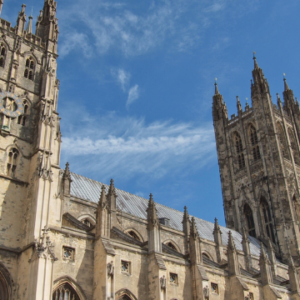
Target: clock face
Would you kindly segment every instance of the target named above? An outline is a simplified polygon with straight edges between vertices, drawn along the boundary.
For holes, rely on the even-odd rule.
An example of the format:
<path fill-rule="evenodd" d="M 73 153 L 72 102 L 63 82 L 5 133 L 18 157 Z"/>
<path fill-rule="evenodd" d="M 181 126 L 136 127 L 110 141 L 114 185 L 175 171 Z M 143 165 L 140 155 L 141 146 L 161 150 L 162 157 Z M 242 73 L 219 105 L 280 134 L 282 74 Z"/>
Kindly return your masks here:
<path fill-rule="evenodd" d="M 19 116 L 24 113 L 24 110 L 23 101 L 18 97 L 12 93 L 6 91 L 4 92 L 0 92 L 0 113 L 1 113 L 9 117 L 14 118 Z"/>

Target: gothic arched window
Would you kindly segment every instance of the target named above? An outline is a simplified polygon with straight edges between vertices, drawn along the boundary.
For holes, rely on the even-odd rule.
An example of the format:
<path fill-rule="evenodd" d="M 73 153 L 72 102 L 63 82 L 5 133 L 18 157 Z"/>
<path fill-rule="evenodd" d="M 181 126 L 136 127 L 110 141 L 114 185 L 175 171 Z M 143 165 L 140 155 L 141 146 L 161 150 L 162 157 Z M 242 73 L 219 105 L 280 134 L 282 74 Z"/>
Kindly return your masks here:
<path fill-rule="evenodd" d="M 52 300 L 80 300 L 79 296 L 78 295 L 72 286 L 68 283 L 64 283 L 64 284 L 58 287 L 53 293 L 53 295 Z"/>
<path fill-rule="evenodd" d="M 133 238 L 138 241 L 141 241 L 138 235 L 132 230 L 131 230 L 128 232 L 126 233 Z"/>
<path fill-rule="evenodd" d="M 262 221 L 265 227 L 266 233 L 273 243 L 275 243 L 275 239 L 273 225 L 272 221 L 271 212 L 269 206 L 267 202 L 263 197 L 261 200 L 261 210 L 263 219 Z"/>
<path fill-rule="evenodd" d="M 14 178 L 17 165 L 17 160 L 19 153 L 19 152 L 16 148 L 12 148 L 9 152 L 8 154 L 7 169 L 7 175 Z"/>
<path fill-rule="evenodd" d="M 166 243 L 167 246 L 173 250 L 177 251 L 176 247 L 175 246 L 172 242 L 170 242 Z"/>
<path fill-rule="evenodd" d="M 251 209 L 249 205 L 247 204 L 246 203 L 244 207 L 244 211 L 245 217 L 247 222 L 248 232 L 250 236 L 256 237 L 255 225 L 254 223 L 253 214 Z"/>
<path fill-rule="evenodd" d="M 18 119 L 18 124 L 22 125 L 23 126 L 27 125 L 26 124 L 28 111 L 29 111 L 29 105 L 27 100 L 26 99 L 23 103 L 24 107 L 24 114 L 19 116 Z"/>
<path fill-rule="evenodd" d="M 300 165 L 300 160 L 299 153 L 296 140 L 294 135 L 291 129 L 288 129 L 288 132 L 290 140 L 292 150 L 295 163 L 299 165 Z"/>
<path fill-rule="evenodd" d="M 6 58 L 6 48 L 2 42 L 0 45 L 0 67 L 4 67 Z"/>
<path fill-rule="evenodd" d="M 235 133 L 234 136 L 235 150 L 236 150 L 238 165 L 239 165 L 239 169 L 241 169 L 245 168 L 245 161 L 243 151 L 243 147 L 241 138 L 239 134 L 237 133 Z"/>
<path fill-rule="evenodd" d="M 277 123 L 277 130 L 280 143 L 281 151 L 283 155 L 284 158 L 289 159 L 288 149 L 284 132 L 280 123 Z"/>
<path fill-rule="evenodd" d="M 249 132 L 250 136 L 250 140 L 252 148 L 252 152 L 253 158 L 255 161 L 260 159 L 261 158 L 260 153 L 258 142 L 257 132 L 254 126 L 252 125 L 250 125 Z"/>
<path fill-rule="evenodd" d="M 34 59 L 32 58 L 34 57 L 30 57 L 26 59 L 25 69 L 24 73 L 24 77 L 29 79 L 30 80 L 34 80 L 35 63 Z"/>

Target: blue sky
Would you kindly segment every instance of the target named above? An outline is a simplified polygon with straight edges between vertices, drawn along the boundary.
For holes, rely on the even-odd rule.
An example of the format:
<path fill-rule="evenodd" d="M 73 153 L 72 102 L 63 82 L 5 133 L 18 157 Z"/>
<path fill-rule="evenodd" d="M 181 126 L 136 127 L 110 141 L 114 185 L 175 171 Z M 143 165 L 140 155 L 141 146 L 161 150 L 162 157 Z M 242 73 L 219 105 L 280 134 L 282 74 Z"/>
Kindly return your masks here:
<path fill-rule="evenodd" d="M 163 0 L 159 1 L 127 0 L 64 0 L 58 2 L 57 17 L 60 25 L 58 72 L 60 87 L 59 108 L 63 138 L 61 167 L 69 160 L 71 171 L 105 183 L 114 178 L 116 187 L 147 198 L 151 191 L 154 195 L 154 200 L 180 210 L 187 204 L 190 214 L 212 221 L 217 216 L 221 224 L 225 225 L 211 111 L 214 88 L 214 77 L 218 78 L 219 89 L 227 103 L 229 115 L 236 113 L 236 95 L 240 97 L 242 104 L 250 97 L 250 80 L 253 67 L 252 52 L 256 50 L 258 63 L 262 67 L 269 82 L 273 99 L 278 91 L 282 95 L 283 87 L 282 74 L 286 73 L 289 86 L 300 96 L 299 79 L 299 21 L 300 1 L 258 0 L 247 1 L 229 0 Z M 22 3 L 17 0 L 5 0 L 1 17 L 10 21 L 14 25 Z M 27 16 L 33 10 L 34 22 L 43 4 L 43 0 L 27 0 Z"/>

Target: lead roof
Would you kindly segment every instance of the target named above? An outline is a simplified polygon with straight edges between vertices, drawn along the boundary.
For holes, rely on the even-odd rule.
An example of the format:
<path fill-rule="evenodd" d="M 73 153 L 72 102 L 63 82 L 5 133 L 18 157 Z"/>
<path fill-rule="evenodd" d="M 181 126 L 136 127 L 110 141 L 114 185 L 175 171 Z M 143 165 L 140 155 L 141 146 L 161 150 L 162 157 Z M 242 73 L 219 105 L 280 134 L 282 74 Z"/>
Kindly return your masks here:
<path fill-rule="evenodd" d="M 104 185 L 107 193 L 110 186 L 71 172 L 71 177 L 72 181 L 71 186 L 71 195 L 75 197 L 93 202 L 98 203 L 101 192 L 102 185 Z M 117 200 L 117 209 L 121 211 L 146 220 L 147 218 L 147 214 L 146 210 L 148 206 L 148 200 L 139 196 L 131 194 L 125 191 L 116 188 Z M 155 202 L 157 211 L 158 218 L 166 218 L 170 219 L 169 227 L 181 231 L 183 230 L 182 222 L 183 218 L 183 212 L 171 208 Z M 214 223 L 195 217 L 197 229 L 200 237 L 214 242 L 213 230 L 214 228 Z M 228 233 L 231 231 L 235 243 L 236 249 L 242 251 L 242 235 L 235 231 L 222 226 L 220 226 L 222 234 L 222 241 L 223 245 L 228 245 Z M 251 254 L 258 256 L 260 255 L 260 245 L 259 241 L 249 235 L 250 247 Z"/>

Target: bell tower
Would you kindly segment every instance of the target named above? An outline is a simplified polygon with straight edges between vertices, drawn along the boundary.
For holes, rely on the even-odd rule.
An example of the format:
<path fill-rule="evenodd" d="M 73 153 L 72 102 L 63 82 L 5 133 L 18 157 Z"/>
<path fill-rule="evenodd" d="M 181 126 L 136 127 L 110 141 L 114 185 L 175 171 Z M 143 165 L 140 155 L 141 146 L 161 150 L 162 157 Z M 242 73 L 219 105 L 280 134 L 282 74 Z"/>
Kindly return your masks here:
<path fill-rule="evenodd" d="M 32 31 L 32 16 L 27 20 L 26 7 L 23 3 L 14 28 L 7 20 L 0 19 L 0 174 L 0 184 L 1 188 L 0 205 L 0 228 L 1 232 L 0 245 L 1 249 L 0 260 L 4 267 L 12 271 L 12 276 L 15 287 L 11 290 L 23 299 L 50 299 L 53 267 L 56 259 L 53 250 L 53 239 L 50 228 L 61 224 L 61 205 L 59 181 L 62 172 L 59 167 L 61 142 L 60 119 L 57 110 L 59 83 L 57 76 L 57 44 L 59 31 L 56 16 L 57 3 L 53 0 L 45 0 L 43 9 L 37 19 L 35 35 Z M 2 1 L 0 1 L 0 9 L 2 9 Z M 46 285 L 43 282 L 51 283 Z"/>
<path fill-rule="evenodd" d="M 254 55 L 254 68 L 252 72 L 251 91 L 252 106 L 246 105 L 245 110 L 242 109 L 240 101 L 237 96 L 237 113 L 228 118 L 226 106 L 217 86 L 213 98 L 213 117 L 223 197 L 225 217 L 227 227 L 237 230 L 242 234 L 245 227 L 248 234 L 261 240 L 266 246 L 271 243 L 275 250 L 277 256 L 287 261 L 290 253 L 299 266 L 300 264 L 300 238 L 299 223 L 300 219 L 299 185 L 300 167 L 299 128 L 300 114 L 298 101 L 294 99 L 293 92 L 289 89 L 286 79 L 284 78 L 284 105 L 277 94 L 277 105 L 272 102 L 268 82 Z"/>

